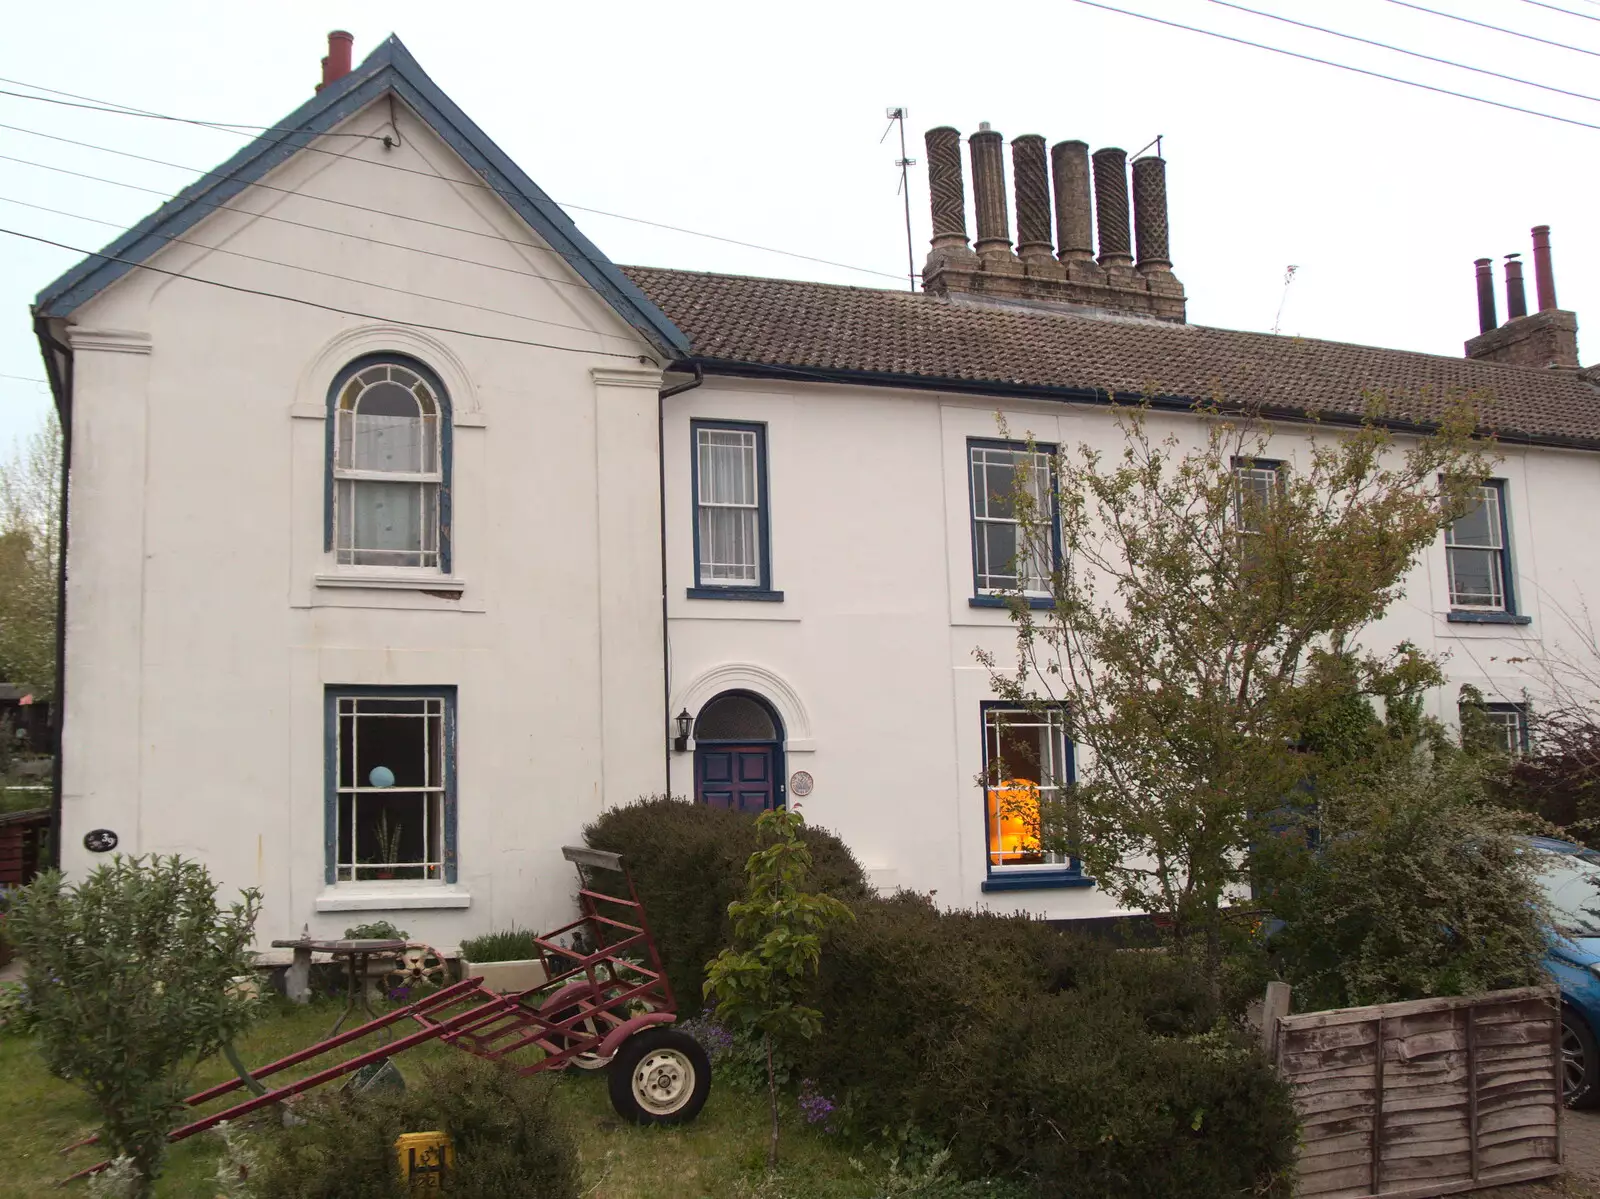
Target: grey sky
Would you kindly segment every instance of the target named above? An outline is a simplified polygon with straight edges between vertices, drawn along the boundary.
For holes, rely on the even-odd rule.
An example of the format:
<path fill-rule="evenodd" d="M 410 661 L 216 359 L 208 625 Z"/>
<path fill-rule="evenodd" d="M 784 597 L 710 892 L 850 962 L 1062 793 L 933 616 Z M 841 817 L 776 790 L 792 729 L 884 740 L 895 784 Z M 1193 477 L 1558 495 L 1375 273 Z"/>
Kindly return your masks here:
<path fill-rule="evenodd" d="M 1199 36 L 1062 0 L 996 5 L 816 1 L 796 7 L 725 3 L 571 5 L 284 2 L 267 5 L 84 0 L 8 10 L 0 76 L 184 117 L 270 125 L 312 93 L 328 28 L 351 29 L 359 62 L 384 35 L 397 33 L 429 73 L 553 198 L 894 273 L 904 271 L 905 249 L 893 137 L 879 145 L 887 104 L 909 106 L 910 154 L 922 160 L 921 131 L 941 123 L 972 133 L 984 119 L 1009 137 L 1029 132 L 1136 150 L 1161 133 L 1168 162 L 1174 268 L 1187 287 L 1191 322 L 1264 331 L 1274 323 L 1286 264 L 1300 265 L 1281 320 L 1283 332 L 1456 355 L 1476 327 L 1472 259 L 1530 250 L 1529 226 L 1551 224 L 1560 305 L 1600 322 L 1600 242 L 1591 213 L 1600 131 L 1503 111 Z M 1374 0 L 1240 0 L 1256 8 L 1600 97 L 1600 19 L 1597 0 L 1556 0 L 1578 17 L 1515 0 L 1428 0 L 1426 5 L 1598 52 L 1593 56 L 1547 47 Z M 1503 83 L 1250 16 L 1209 0 L 1105 0 L 1120 7 L 1600 125 L 1600 103 Z M 113 222 L 102 226 L 0 201 L 0 226 L 95 249 L 158 205 L 160 197 L 0 160 L 0 196 Z M 896 281 L 569 210 L 579 226 L 615 261 L 894 287 Z M 209 170 L 243 142 L 229 134 L 0 96 L 0 122 Z M 31 296 L 77 256 L 0 234 L 0 376 L 43 377 L 26 313 Z M 0 128 L 0 153 L 173 193 L 194 175 Z M 0 377 L 0 454 L 41 418 L 49 401 L 44 385 Z M 911 172 L 912 219 L 919 268 L 929 233 L 922 166 Z"/>

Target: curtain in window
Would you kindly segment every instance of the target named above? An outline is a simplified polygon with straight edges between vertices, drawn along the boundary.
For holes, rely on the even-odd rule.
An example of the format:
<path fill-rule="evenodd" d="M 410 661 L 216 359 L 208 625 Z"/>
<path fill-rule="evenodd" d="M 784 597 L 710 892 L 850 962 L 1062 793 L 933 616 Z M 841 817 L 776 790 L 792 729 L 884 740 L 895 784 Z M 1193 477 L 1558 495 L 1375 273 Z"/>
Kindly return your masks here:
<path fill-rule="evenodd" d="M 700 573 L 701 582 L 759 586 L 759 490 L 756 435 L 753 431 L 699 429 L 698 442 Z"/>

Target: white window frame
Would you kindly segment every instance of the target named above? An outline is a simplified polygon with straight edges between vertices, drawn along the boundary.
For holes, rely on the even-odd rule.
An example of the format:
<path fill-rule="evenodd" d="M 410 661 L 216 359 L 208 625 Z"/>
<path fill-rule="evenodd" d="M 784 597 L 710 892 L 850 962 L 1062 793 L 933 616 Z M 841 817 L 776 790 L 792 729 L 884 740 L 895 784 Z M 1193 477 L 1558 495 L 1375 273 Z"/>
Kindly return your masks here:
<path fill-rule="evenodd" d="M 452 688 L 384 687 L 328 687 L 326 883 L 342 887 L 390 881 L 374 878 L 377 870 L 420 871 L 422 876 L 397 880 L 409 885 L 432 887 L 456 882 L 455 699 Z M 422 856 L 414 860 L 379 863 L 360 861 L 359 842 L 362 797 L 391 793 L 423 796 Z M 362 716 L 368 719 L 419 721 L 418 735 L 423 739 L 423 784 L 380 787 L 356 776 Z M 362 704 L 398 702 L 418 704 L 416 713 L 362 712 Z M 350 783 L 345 783 L 346 752 L 350 754 Z M 341 851 L 349 829 L 349 861 Z M 347 743 L 345 729 L 346 718 L 350 719 L 351 733 Z M 344 812 L 347 799 L 351 807 L 348 823 Z"/>
<path fill-rule="evenodd" d="M 1503 485 L 1498 480 L 1479 485 L 1480 503 L 1489 507 L 1488 542 L 1483 544 L 1462 542 L 1458 537 L 1455 521 L 1445 529 L 1447 590 L 1450 608 L 1466 611 L 1514 613 L 1509 584 L 1509 547 Z M 1458 590 L 1456 579 L 1456 551 L 1479 553 L 1493 552 L 1495 568 L 1491 573 L 1491 593 L 1487 603 L 1469 593 Z"/>
<path fill-rule="evenodd" d="M 1265 496 L 1264 502 L 1269 504 L 1279 496 L 1283 483 L 1283 463 L 1274 460 L 1238 458 L 1233 462 L 1233 523 L 1237 532 L 1258 536 L 1262 530 L 1247 523 L 1246 493 Z"/>
<path fill-rule="evenodd" d="M 996 849 L 1000 799 L 998 793 L 1003 791 L 992 776 L 995 759 L 990 747 L 992 737 L 998 747 L 1000 730 L 1039 729 L 1041 742 L 1048 752 L 1041 754 L 1039 791 L 1041 806 L 1050 798 L 1059 797 L 1074 781 L 1074 751 L 1066 733 L 1065 712 L 1057 706 L 1038 711 L 999 704 L 985 704 L 983 708 L 983 770 L 985 817 L 985 862 L 990 876 L 1045 873 L 1056 875 L 1080 870 L 1079 861 L 1067 854 L 1042 853 L 1047 860 L 1037 863 L 1008 863 L 996 860 L 1004 855 Z"/>
<path fill-rule="evenodd" d="M 435 574 L 448 573 L 448 531 L 449 505 L 447 479 L 449 404 L 438 381 L 409 362 L 383 355 L 351 364 L 333 391 L 330 402 L 332 421 L 328 468 L 331 474 L 329 547 L 338 567 Z M 415 388 L 423 387 L 432 406 L 431 414 L 419 402 L 418 415 L 424 426 L 424 445 L 431 443 L 431 462 L 418 461 L 419 470 L 385 470 L 359 469 L 348 463 L 345 448 L 354 441 L 361 392 L 378 382 L 399 382 L 415 395 Z M 420 540 L 417 550 L 386 550 L 355 545 L 356 490 L 368 482 L 413 486 Z M 372 560 L 376 555 L 388 560 L 401 555 L 412 557 L 412 561 Z M 385 370 L 384 379 L 366 379 L 367 374 Z M 410 377 L 409 383 L 394 377 L 396 370 Z M 357 387 L 348 408 L 344 399 Z M 431 437 L 425 430 L 431 422 Z"/>
<path fill-rule="evenodd" d="M 765 428 L 759 424 L 732 421 L 698 420 L 692 421 L 694 500 L 695 590 L 765 593 L 770 589 L 770 551 Z M 748 514 L 751 557 L 749 561 L 723 562 L 711 561 L 712 541 L 709 512 L 728 511 Z M 714 497 L 711 493 L 713 472 L 707 470 L 706 454 L 714 448 L 724 450 L 735 447 L 713 444 L 714 437 L 738 439 L 737 449 L 747 470 L 748 498 Z"/>
<path fill-rule="evenodd" d="M 975 595 L 984 596 L 1021 595 L 1030 599 L 1048 599 L 1052 596 L 1050 576 L 1058 557 L 1053 466 L 1053 447 L 1035 446 L 1031 451 L 1025 444 L 970 440 L 967 445 L 967 469 L 970 499 L 969 503 Z M 1021 521 L 1015 516 L 991 515 L 990 505 L 997 497 L 979 485 L 979 478 L 987 479 L 987 466 L 1004 464 L 1015 470 L 1017 463 L 1032 457 L 1030 478 L 1035 481 L 1036 501 L 1049 520 L 1050 561 L 1020 561 L 1026 541 Z M 987 573 L 983 568 L 990 546 L 984 531 L 995 526 L 1013 526 L 1018 555 L 1003 565 L 1015 568 L 1015 574 L 996 573 L 996 564 L 990 560 Z M 996 580 L 1014 579 L 1014 586 L 1000 586 Z M 1038 489 L 1042 480 L 1042 494 Z"/>

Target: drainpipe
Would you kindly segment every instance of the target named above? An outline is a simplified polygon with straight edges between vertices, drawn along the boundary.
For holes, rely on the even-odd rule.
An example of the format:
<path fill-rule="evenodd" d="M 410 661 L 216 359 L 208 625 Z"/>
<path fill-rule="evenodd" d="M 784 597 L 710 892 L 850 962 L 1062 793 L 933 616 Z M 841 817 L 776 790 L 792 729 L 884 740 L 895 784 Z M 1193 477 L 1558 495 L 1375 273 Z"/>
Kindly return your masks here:
<path fill-rule="evenodd" d="M 46 318 L 35 313 L 34 330 L 40 345 L 61 428 L 61 463 L 57 575 L 57 608 L 55 638 L 55 685 L 51 699 L 51 746 L 53 765 L 50 806 L 51 833 L 48 862 L 51 868 L 59 870 L 61 859 L 62 806 L 62 734 L 65 712 L 66 570 L 68 531 L 68 511 L 72 437 L 73 351 L 50 332 Z"/>
<path fill-rule="evenodd" d="M 672 364 L 668 369 L 688 367 L 694 376 L 691 380 L 662 389 L 658 394 L 658 466 L 661 578 L 661 605 L 663 640 L 663 712 L 670 725 L 671 719 L 670 647 L 668 616 L 667 529 L 665 471 L 665 401 L 671 397 L 698 387 L 704 382 L 704 368 L 697 362 Z M 670 769 L 673 752 L 667 726 L 663 726 L 661 731 L 664 747 L 664 785 L 662 794 L 671 797 Z"/>

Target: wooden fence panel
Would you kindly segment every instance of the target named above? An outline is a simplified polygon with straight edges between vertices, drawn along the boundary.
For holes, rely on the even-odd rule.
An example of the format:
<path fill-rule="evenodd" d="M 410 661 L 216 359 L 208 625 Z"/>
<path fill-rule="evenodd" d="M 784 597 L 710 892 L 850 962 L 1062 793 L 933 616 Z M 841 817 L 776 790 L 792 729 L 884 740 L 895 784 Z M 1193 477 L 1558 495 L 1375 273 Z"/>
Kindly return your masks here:
<path fill-rule="evenodd" d="M 1303 1123 L 1297 1196 L 1308 1199 L 1422 1199 L 1560 1173 L 1561 1064 L 1559 995 L 1555 987 L 1534 987 L 1470 997 L 1453 997 L 1281 1017 L 1271 1035 L 1274 1059 L 1291 1089 Z"/>

